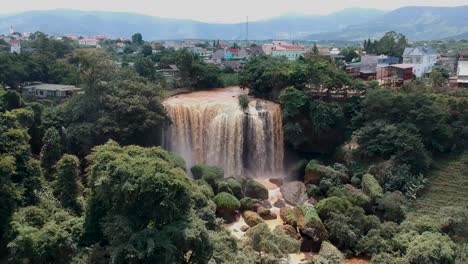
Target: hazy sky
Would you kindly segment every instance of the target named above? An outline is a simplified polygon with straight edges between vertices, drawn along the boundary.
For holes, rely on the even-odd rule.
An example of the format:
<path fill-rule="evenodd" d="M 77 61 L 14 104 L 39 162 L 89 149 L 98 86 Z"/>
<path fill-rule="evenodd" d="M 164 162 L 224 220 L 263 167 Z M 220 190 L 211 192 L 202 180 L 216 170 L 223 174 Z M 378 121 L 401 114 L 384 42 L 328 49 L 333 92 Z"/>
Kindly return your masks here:
<path fill-rule="evenodd" d="M 288 13 L 321 14 L 326 14 L 348 8 L 376 8 L 386 10 L 391 10 L 403 6 L 449 6 L 468 5 L 468 0 L 16 0 L 3 4 L 0 13 L 12 13 L 31 10 L 39 10 L 65 8 L 65 9 L 96 10 L 116 11 L 133 12 L 155 16 L 198 20 L 210 22 L 234 22 L 245 21 L 247 15 L 251 21 L 268 18 Z"/>

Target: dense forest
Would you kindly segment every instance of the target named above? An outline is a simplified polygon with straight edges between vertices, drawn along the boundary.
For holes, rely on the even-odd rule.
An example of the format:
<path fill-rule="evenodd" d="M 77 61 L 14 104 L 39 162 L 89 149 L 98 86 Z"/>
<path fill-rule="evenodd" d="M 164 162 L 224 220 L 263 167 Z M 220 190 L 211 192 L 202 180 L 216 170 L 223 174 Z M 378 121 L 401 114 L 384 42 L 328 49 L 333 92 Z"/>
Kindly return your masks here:
<path fill-rule="evenodd" d="M 70 42 L 50 39 L 37 32 L 30 44 L 34 52 L 22 55 L 0 53 L 0 122 L 0 242 L 1 262 L 16 263 L 259 263 L 264 264 L 285 263 L 289 253 L 312 250 L 318 254 L 310 262 L 316 264 L 341 264 L 350 256 L 368 257 L 373 264 L 460 264 L 468 262 L 468 209 L 465 204 L 440 208 L 444 221 L 435 223 L 424 217 L 406 219 L 413 203 L 418 200 L 420 191 L 429 185 L 427 176 L 440 160 L 464 154 L 468 141 L 468 101 L 464 98 L 434 92 L 423 83 L 414 83 L 395 90 L 381 88 L 376 81 L 351 80 L 333 60 L 311 53 L 297 61 L 261 56 L 251 59 L 239 74 L 239 86 L 249 88 L 252 95 L 280 103 L 282 110 L 286 147 L 298 157 L 288 168 L 288 178 L 300 182 L 305 186 L 304 199 L 311 202 L 281 206 L 281 218 L 284 224 L 272 230 L 263 221 L 271 215 L 264 204 L 269 191 L 258 182 L 243 175 L 225 175 L 222 168 L 200 164 L 188 169 L 184 160 L 159 146 L 160 132 L 170 122 L 162 102 L 171 92 L 155 69 L 175 63 L 181 71 L 183 85 L 204 89 L 234 84 L 225 82 L 222 71 L 203 62 L 186 50 L 163 50 L 155 55 L 144 51 L 146 45 L 140 36 L 135 35 L 129 49 L 142 51 L 134 57 L 135 67 L 115 64 L 116 55 L 105 49 L 79 49 Z M 21 84 L 30 81 L 75 84 L 85 91 L 65 101 L 39 100 L 21 94 Z M 249 229 L 239 241 L 225 229 L 224 223 L 233 221 L 237 213 L 242 213 Z M 247 107 L 249 98 L 239 97 L 242 108 Z M 461 173 L 468 178 L 466 161 Z"/>

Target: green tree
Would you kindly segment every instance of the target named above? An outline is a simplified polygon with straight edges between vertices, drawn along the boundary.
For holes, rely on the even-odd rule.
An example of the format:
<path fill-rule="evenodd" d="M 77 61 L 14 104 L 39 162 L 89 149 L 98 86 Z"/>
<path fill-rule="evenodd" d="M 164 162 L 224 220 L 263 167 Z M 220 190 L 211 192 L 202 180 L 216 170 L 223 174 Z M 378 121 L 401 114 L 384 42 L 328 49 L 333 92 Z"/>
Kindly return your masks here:
<path fill-rule="evenodd" d="M 178 159 L 171 154 L 160 148 L 144 148 L 135 146 L 121 147 L 114 141 L 95 148 L 91 155 L 87 157 L 89 164 L 88 174 L 89 184 L 89 195 L 87 199 L 87 211 L 85 219 L 85 240 L 91 244 L 98 242 L 108 241 L 107 249 L 113 263 L 143 262 L 160 263 L 206 263 L 211 255 L 212 249 L 205 221 L 197 213 L 204 212 L 214 215 L 214 208 L 209 205 L 208 200 L 189 179 L 185 173 L 184 168 L 179 167 Z"/>
<path fill-rule="evenodd" d="M 79 172 L 80 166 L 78 158 L 72 155 L 65 154 L 57 163 L 56 168 L 57 173 L 55 178 L 56 180 L 54 184 L 54 193 L 57 197 L 63 207 L 69 209 L 74 212 L 79 213 L 81 210 L 81 205 L 79 199 L 81 195 L 82 189 Z"/>
<path fill-rule="evenodd" d="M 139 58 L 135 63 L 134 67 L 136 72 L 141 76 L 146 78 L 150 80 L 154 80 L 156 76 L 156 69 L 155 65 L 153 61 L 147 57 L 142 57 L 144 58 Z"/>
<path fill-rule="evenodd" d="M 142 46 L 142 49 L 141 54 L 146 57 L 152 55 L 152 49 L 151 45 L 147 44 L 146 44 Z"/>
<path fill-rule="evenodd" d="M 42 141 L 43 145 L 41 149 L 40 158 L 41 164 L 45 171 L 46 175 L 50 177 L 52 172 L 54 171 L 55 165 L 62 155 L 61 151 L 62 147 L 60 143 L 61 141 L 59 132 L 55 128 L 51 128 L 47 129 L 45 133 Z"/>
<path fill-rule="evenodd" d="M 249 99 L 247 95 L 243 94 L 242 93 L 239 97 L 239 103 L 240 107 L 244 110 L 248 108 L 249 103 Z"/>
<path fill-rule="evenodd" d="M 441 263 L 445 264 L 454 263 L 456 252 L 456 244 L 447 236 L 439 233 L 425 232 L 420 235 L 416 236 L 409 244 L 407 250 L 406 256 L 410 263 L 413 264 L 425 263 L 432 264 Z"/>
<path fill-rule="evenodd" d="M 136 33 L 132 35 L 131 40 L 132 38 L 132 43 L 137 45 L 141 45 L 145 42 L 143 42 L 143 38 L 141 33 Z"/>
<path fill-rule="evenodd" d="M 278 261 L 279 258 L 287 257 L 287 254 L 296 253 L 299 249 L 299 242 L 287 235 L 281 230 L 271 231 L 267 224 L 261 223 L 249 229 L 245 235 L 246 239 L 244 242 L 244 246 L 249 249 L 254 251 L 257 255 L 256 263 L 279 263 L 274 260 Z"/>

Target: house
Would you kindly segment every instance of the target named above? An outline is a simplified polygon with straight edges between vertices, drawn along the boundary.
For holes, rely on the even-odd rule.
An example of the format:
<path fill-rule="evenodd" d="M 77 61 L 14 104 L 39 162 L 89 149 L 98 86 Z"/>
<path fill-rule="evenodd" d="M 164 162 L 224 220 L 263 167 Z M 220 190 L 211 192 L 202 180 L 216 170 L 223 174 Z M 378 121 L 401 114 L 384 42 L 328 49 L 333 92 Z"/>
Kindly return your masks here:
<path fill-rule="evenodd" d="M 19 39 L 11 39 L 10 42 L 10 53 L 14 53 L 19 54 L 21 53 L 21 43 Z"/>
<path fill-rule="evenodd" d="M 254 45 L 256 46 L 252 46 L 245 48 L 246 51 L 248 56 L 258 56 L 265 55 L 264 50 L 263 52 L 262 46 L 260 46 Z"/>
<path fill-rule="evenodd" d="M 457 83 L 458 87 L 461 87 L 468 88 L 468 60 L 461 60 L 458 62 L 457 75 Z"/>
<path fill-rule="evenodd" d="M 157 70 L 157 72 L 162 74 L 162 75 L 168 82 L 172 82 L 176 81 L 180 79 L 180 71 L 176 65 L 170 64 L 172 65 L 168 65 L 168 67 L 163 69 Z"/>
<path fill-rule="evenodd" d="M 413 77 L 413 64 L 394 64 L 384 68 L 383 71 L 381 80 L 383 86 L 392 87 L 399 87 L 403 85 L 404 84 L 411 82 Z"/>
<path fill-rule="evenodd" d="M 457 71 L 457 64 L 458 62 L 457 57 L 444 55 L 445 56 L 441 56 L 435 66 L 435 67 L 444 69 L 448 71 L 451 76 L 455 75 Z"/>
<path fill-rule="evenodd" d="M 427 47 L 423 47 L 419 47 L 405 48 L 403 55 L 403 64 L 412 64 L 413 74 L 417 77 L 421 77 L 431 72 L 433 68 L 437 61 L 438 55 L 432 48 Z"/>
<path fill-rule="evenodd" d="M 220 63 L 225 57 L 225 50 L 223 49 L 219 49 L 212 53 L 211 58 L 211 60 L 215 63 Z"/>
<path fill-rule="evenodd" d="M 460 52 L 459 55 L 459 60 L 464 61 L 464 60 L 468 60 L 468 51 L 462 51 L 464 52 Z"/>
<path fill-rule="evenodd" d="M 248 57 L 248 53 L 246 49 L 244 48 L 226 48 L 224 54 L 224 59 L 227 60 L 242 60 L 247 58 Z"/>
<path fill-rule="evenodd" d="M 329 56 L 331 55 L 330 50 L 329 48 L 319 48 L 319 54 L 323 56 Z"/>
<path fill-rule="evenodd" d="M 194 47 L 192 50 L 193 53 L 197 55 L 204 60 L 209 59 L 211 56 L 213 52 L 213 51 L 198 47 Z"/>
<path fill-rule="evenodd" d="M 236 61 L 225 61 L 223 64 L 224 68 L 234 70 L 232 71 L 237 72 L 241 69 L 242 65 L 240 62 Z"/>
<path fill-rule="evenodd" d="M 306 51 L 305 47 L 302 45 L 296 45 L 290 44 L 280 41 L 273 41 L 273 43 L 271 44 L 267 44 L 263 45 L 263 50 L 266 55 L 270 55 L 274 57 L 285 57 L 289 60 L 296 60 L 298 59 L 304 55 Z"/>
<path fill-rule="evenodd" d="M 98 40 L 94 38 L 82 38 L 84 39 L 79 39 L 79 45 L 84 46 L 92 47 L 96 47 L 98 43 Z"/>
<path fill-rule="evenodd" d="M 23 93 L 29 94 L 38 98 L 62 99 L 67 98 L 77 93 L 82 89 L 75 86 L 69 85 L 53 84 L 37 83 L 33 84 L 27 86 L 23 88 Z"/>

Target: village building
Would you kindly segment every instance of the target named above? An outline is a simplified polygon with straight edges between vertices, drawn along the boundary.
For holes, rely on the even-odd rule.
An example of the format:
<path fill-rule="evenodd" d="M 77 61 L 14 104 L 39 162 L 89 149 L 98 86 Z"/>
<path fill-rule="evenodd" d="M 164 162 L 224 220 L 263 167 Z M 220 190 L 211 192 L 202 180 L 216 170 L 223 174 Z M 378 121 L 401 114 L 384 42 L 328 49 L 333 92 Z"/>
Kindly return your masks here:
<path fill-rule="evenodd" d="M 18 39 L 11 39 L 10 42 L 10 53 L 14 53 L 19 54 L 21 53 L 21 41 Z"/>
<path fill-rule="evenodd" d="M 162 74 L 162 75 L 168 82 L 172 82 L 176 81 L 180 79 L 180 71 L 176 65 L 170 64 L 172 65 L 168 65 L 168 67 L 163 69 L 157 70 L 157 72 Z"/>
<path fill-rule="evenodd" d="M 458 87 L 468 88 L 468 58 L 467 56 L 467 60 L 461 60 L 458 62 L 457 77 L 457 83 Z"/>
<path fill-rule="evenodd" d="M 399 87 L 412 81 L 413 77 L 413 64 L 393 64 L 382 69 L 381 85 L 388 87 Z"/>
<path fill-rule="evenodd" d="M 84 39 L 79 39 L 79 45 L 84 46 L 92 47 L 96 47 L 98 43 L 98 40 L 94 38 L 82 38 Z"/>
<path fill-rule="evenodd" d="M 432 48 L 428 47 L 413 47 L 409 48 L 405 48 L 403 55 L 403 64 L 411 64 L 413 69 L 413 74 L 417 77 L 422 77 L 427 74 L 431 72 L 437 61 L 438 55 Z"/>
<path fill-rule="evenodd" d="M 38 83 L 34 83 L 36 84 L 31 84 L 27 86 L 23 87 L 23 93 L 34 96 L 34 97 L 39 98 L 58 99 L 62 99 L 70 97 L 78 93 L 82 89 L 75 86 L 69 85 L 54 84 Z"/>
<path fill-rule="evenodd" d="M 273 43 L 271 44 L 267 44 L 263 45 L 263 50 L 266 55 L 270 55 L 274 57 L 285 57 L 289 60 L 296 60 L 298 59 L 304 55 L 306 51 L 305 47 L 302 45 L 296 45 L 290 44 L 280 41 L 273 41 Z"/>

